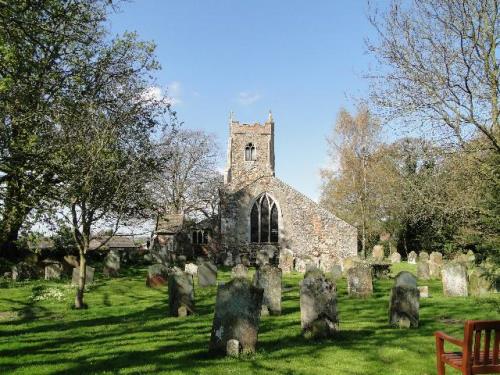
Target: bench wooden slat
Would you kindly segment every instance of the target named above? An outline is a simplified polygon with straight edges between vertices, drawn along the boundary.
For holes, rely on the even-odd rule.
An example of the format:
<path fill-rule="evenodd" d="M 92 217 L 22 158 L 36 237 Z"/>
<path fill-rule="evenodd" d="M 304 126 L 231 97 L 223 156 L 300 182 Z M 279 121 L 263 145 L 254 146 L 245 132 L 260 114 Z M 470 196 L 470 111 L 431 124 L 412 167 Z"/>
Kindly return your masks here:
<path fill-rule="evenodd" d="M 495 365 L 499 363 L 499 355 L 500 337 L 500 330 L 496 328 L 495 333 L 495 337 L 493 351 L 493 359 L 492 363 Z"/>
<path fill-rule="evenodd" d="M 491 330 L 486 330 L 485 333 L 484 354 L 485 352 L 484 359 L 483 365 L 484 364 L 488 364 L 489 360 L 490 346 L 490 342 Z"/>
<path fill-rule="evenodd" d="M 481 344 L 481 331 L 479 330 L 475 333 L 474 352 L 474 362 L 478 362 L 479 360 L 479 356 Z"/>

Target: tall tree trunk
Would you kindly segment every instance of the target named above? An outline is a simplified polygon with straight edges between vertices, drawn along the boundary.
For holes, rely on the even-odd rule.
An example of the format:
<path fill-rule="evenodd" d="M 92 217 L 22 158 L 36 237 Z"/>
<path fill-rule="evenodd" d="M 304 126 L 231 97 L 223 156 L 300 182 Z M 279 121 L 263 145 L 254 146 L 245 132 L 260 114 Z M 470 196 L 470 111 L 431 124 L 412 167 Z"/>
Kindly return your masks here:
<path fill-rule="evenodd" d="M 81 309 L 86 307 L 84 300 L 84 293 L 86 281 L 86 255 L 84 249 L 80 249 L 80 261 L 79 274 L 78 287 L 76 292 L 75 303 L 75 309 Z"/>

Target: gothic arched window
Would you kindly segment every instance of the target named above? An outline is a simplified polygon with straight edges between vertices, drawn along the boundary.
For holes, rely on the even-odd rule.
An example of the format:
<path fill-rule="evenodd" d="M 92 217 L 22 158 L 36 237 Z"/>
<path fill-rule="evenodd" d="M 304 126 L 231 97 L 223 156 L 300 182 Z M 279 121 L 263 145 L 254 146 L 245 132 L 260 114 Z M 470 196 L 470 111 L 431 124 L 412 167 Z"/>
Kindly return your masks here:
<path fill-rule="evenodd" d="M 255 161 L 256 159 L 256 149 L 253 143 L 248 143 L 245 148 L 245 161 Z"/>
<path fill-rule="evenodd" d="M 278 242 L 279 235 L 278 216 L 278 209 L 276 204 L 271 197 L 266 194 L 264 194 L 256 200 L 252 208 L 250 215 L 250 238 L 251 242 L 259 243 L 260 242 Z"/>

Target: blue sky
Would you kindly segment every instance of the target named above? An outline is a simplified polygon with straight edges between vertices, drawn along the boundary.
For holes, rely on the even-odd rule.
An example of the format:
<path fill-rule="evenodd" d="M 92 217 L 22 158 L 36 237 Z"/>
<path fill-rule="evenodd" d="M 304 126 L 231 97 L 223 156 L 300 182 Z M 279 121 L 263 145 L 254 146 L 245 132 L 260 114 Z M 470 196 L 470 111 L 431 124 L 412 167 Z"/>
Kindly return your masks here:
<path fill-rule="evenodd" d="M 177 1 L 137 0 L 122 4 L 118 13 L 110 17 L 111 32 L 115 35 L 127 30 L 137 32 L 141 39 L 156 41 L 157 47 L 156 54 L 163 68 L 157 75 L 158 84 L 174 99 L 175 110 L 186 128 L 197 128 L 216 134 L 224 157 L 227 140 L 229 111 L 234 111 L 236 120 L 249 123 L 266 121 L 268 111 L 272 110 L 275 122 L 276 175 L 313 199 L 318 199 L 320 182 L 319 169 L 328 164 L 326 136 L 330 133 L 340 106 L 352 107 L 351 95 L 365 97 L 368 84 L 362 77 L 373 60 L 366 52 L 364 38 L 374 36 L 374 31 L 366 17 L 366 4 L 363 0 L 327 1 L 268 1 L 190 0 Z"/>

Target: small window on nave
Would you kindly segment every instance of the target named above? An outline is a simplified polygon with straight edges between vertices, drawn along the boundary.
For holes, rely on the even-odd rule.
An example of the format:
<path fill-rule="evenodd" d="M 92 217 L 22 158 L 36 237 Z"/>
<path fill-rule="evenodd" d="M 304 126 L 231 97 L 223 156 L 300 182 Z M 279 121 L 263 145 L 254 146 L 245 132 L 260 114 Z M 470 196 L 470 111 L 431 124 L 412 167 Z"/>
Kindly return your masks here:
<path fill-rule="evenodd" d="M 256 159 L 256 149 L 253 143 L 248 143 L 245 148 L 245 161 L 255 161 Z"/>

